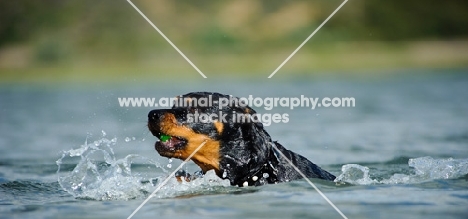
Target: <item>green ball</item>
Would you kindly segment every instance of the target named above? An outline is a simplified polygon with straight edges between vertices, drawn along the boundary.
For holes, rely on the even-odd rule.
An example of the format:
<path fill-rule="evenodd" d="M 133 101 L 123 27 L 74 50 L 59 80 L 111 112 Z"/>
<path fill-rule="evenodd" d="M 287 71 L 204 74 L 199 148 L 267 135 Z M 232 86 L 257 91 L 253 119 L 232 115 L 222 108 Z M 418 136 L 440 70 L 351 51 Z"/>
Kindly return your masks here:
<path fill-rule="evenodd" d="M 170 138 L 171 140 L 171 136 L 162 134 L 160 137 L 160 141 L 163 142 L 165 142 L 169 140 Z"/>

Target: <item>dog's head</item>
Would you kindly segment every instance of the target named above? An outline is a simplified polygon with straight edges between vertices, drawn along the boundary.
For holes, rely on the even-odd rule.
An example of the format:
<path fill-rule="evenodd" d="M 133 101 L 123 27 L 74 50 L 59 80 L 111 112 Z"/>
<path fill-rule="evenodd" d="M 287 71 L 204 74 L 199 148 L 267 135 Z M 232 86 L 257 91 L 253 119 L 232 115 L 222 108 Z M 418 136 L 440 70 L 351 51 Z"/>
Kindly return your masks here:
<path fill-rule="evenodd" d="M 251 118 L 256 112 L 248 106 L 242 104 L 238 98 L 217 93 L 199 92 L 178 96 L 172 109 L 152 110 L 149 114 L 148 127 L 152 134 L 160 139 L 155 143 L 155 148 L 161 156 L 185 160 L 203 143 L 205 144 L 190 158 L 205 172 L 214 168 L 218 176 L 229 179 L 233 185 L 245 181 L 245 177 L 251 176 L 259 171 L 266 164 L 271 152 L 271 138 L 263 128 L 262 123 Z"/>

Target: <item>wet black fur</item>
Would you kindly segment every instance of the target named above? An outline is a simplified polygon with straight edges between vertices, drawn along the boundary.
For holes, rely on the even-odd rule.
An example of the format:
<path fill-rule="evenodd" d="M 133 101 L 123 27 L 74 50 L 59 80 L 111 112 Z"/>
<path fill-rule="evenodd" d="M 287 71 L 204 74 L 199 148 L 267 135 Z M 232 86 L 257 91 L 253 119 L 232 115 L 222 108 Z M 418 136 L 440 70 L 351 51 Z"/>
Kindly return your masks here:
<path fill-rule="evenodd" d="M 190 128 L 196 132 L 207 135 L 212 139 L 220 141 L 220 171 L 217 173 L 219 177 L 229 179 L 232 185 L 242 186 L 247 182 L 249 186 L 255 185 L 256 186 L 271 183 L 285 182 L 303 178 L 293 168 L 272 146 L 272 143 L 309 178 L 318 178 L 326 180 L 334 180 L 335 176 L 322 169 L 304 157 L 285 148 L 280 144 L 272 140 L 268 133 L 264 129 L 262 123 L 258 122 L 252 122 L 238 123 L 230 122 L 235 113 L 244 114 L 247 112 L 252 115 L 256 113 L 251 107 L 229 106 L 219 109 L 219 104 L 214 104 L 210 107 L 179 107 L 175 106 L 171 109 L 158 110 L 154 110 L 149 113 L 149 119 L 148 126 L 153 133 L 158 132 L 159 128 L 159 117 L 166 112 L 174 114 L 180 124 Z M 213 114 L 211 113 L 219 114 L 219 111 L 227 115 L 222 133 L 218 133 L 213 123 L 191 122 L 187 122 L 187 114 L 202 113 Z M 230 96 L 217 93 L 203 92 L 196 92 L 179 96 L 183 98 L 189 97 L 194 98 L 199 98 L 211 96 L 213 101 L 219 100 L 219 98 L 229 98 Z"/>

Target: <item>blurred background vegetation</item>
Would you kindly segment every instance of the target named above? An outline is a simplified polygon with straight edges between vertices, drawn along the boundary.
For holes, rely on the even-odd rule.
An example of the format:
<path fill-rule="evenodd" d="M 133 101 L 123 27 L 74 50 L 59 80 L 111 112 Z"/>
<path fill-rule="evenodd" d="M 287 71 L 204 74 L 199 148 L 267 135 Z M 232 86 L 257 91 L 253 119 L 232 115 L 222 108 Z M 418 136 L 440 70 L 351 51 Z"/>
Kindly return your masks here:
<path fill-rule="evenodd" d="M 188 76 L 199 77 L 188 63 L 124 0 L 16 0 L 12 1 L 0 1 L 0 81 L 6 82 L 21 81 L 35 82 L 48 81 L 87 81 L 91 80 L 118 81 L 149 77 L 169 77 L 175 73 Z M 363 72 L 372 73 L 387 69 L 420 68 L 466 68 L 468 64 L 468 1 L 448 0 L 432 3 L 416 0 L 351 0 L 281 69 L 289 75 L 316 74 L 323 72 Z M 222 1 L 199 0 L 132 0 L 207 76 L 238 74 L 249 76 L 267 77 L 308 35 L 317 28 L 342 1 L 338 0 L 244 0 Z"/>

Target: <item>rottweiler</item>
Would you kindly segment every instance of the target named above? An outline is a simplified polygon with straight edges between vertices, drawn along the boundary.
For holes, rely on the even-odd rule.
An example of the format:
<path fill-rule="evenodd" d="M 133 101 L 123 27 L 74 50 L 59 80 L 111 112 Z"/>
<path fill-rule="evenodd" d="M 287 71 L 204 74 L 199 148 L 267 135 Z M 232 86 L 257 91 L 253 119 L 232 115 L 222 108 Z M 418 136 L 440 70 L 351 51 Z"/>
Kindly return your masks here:
<path fill-rule="evenodd" d="M 277 142 L 272 140 L 260 121 L 255 119 L 256 111 L 242 102 L 236 97 L 210 92 L 194 92 L 176 97 L 174 106 L 170 109 L 150 110 L 148 117 L 148 127 L 151 133 L 160 140 L 155 143 L 155 148 L 161 156 L 186 160 L 203 142 L 205 143 L 191 158 L 201 169 L 203 173 L 213 169 L 221 179 L 229 179 L 231 185 L 244 186 L 255 186 L 301 179 L 302 177 L 284 158 L 277 150 L 280 150 L 307 178 L 317 178 L 331 181 L 335 179 L 334 175 L 324 170 L 304 157 L 287 149 Z M 272 145 L 276 145 L 276 150 Z"/>

